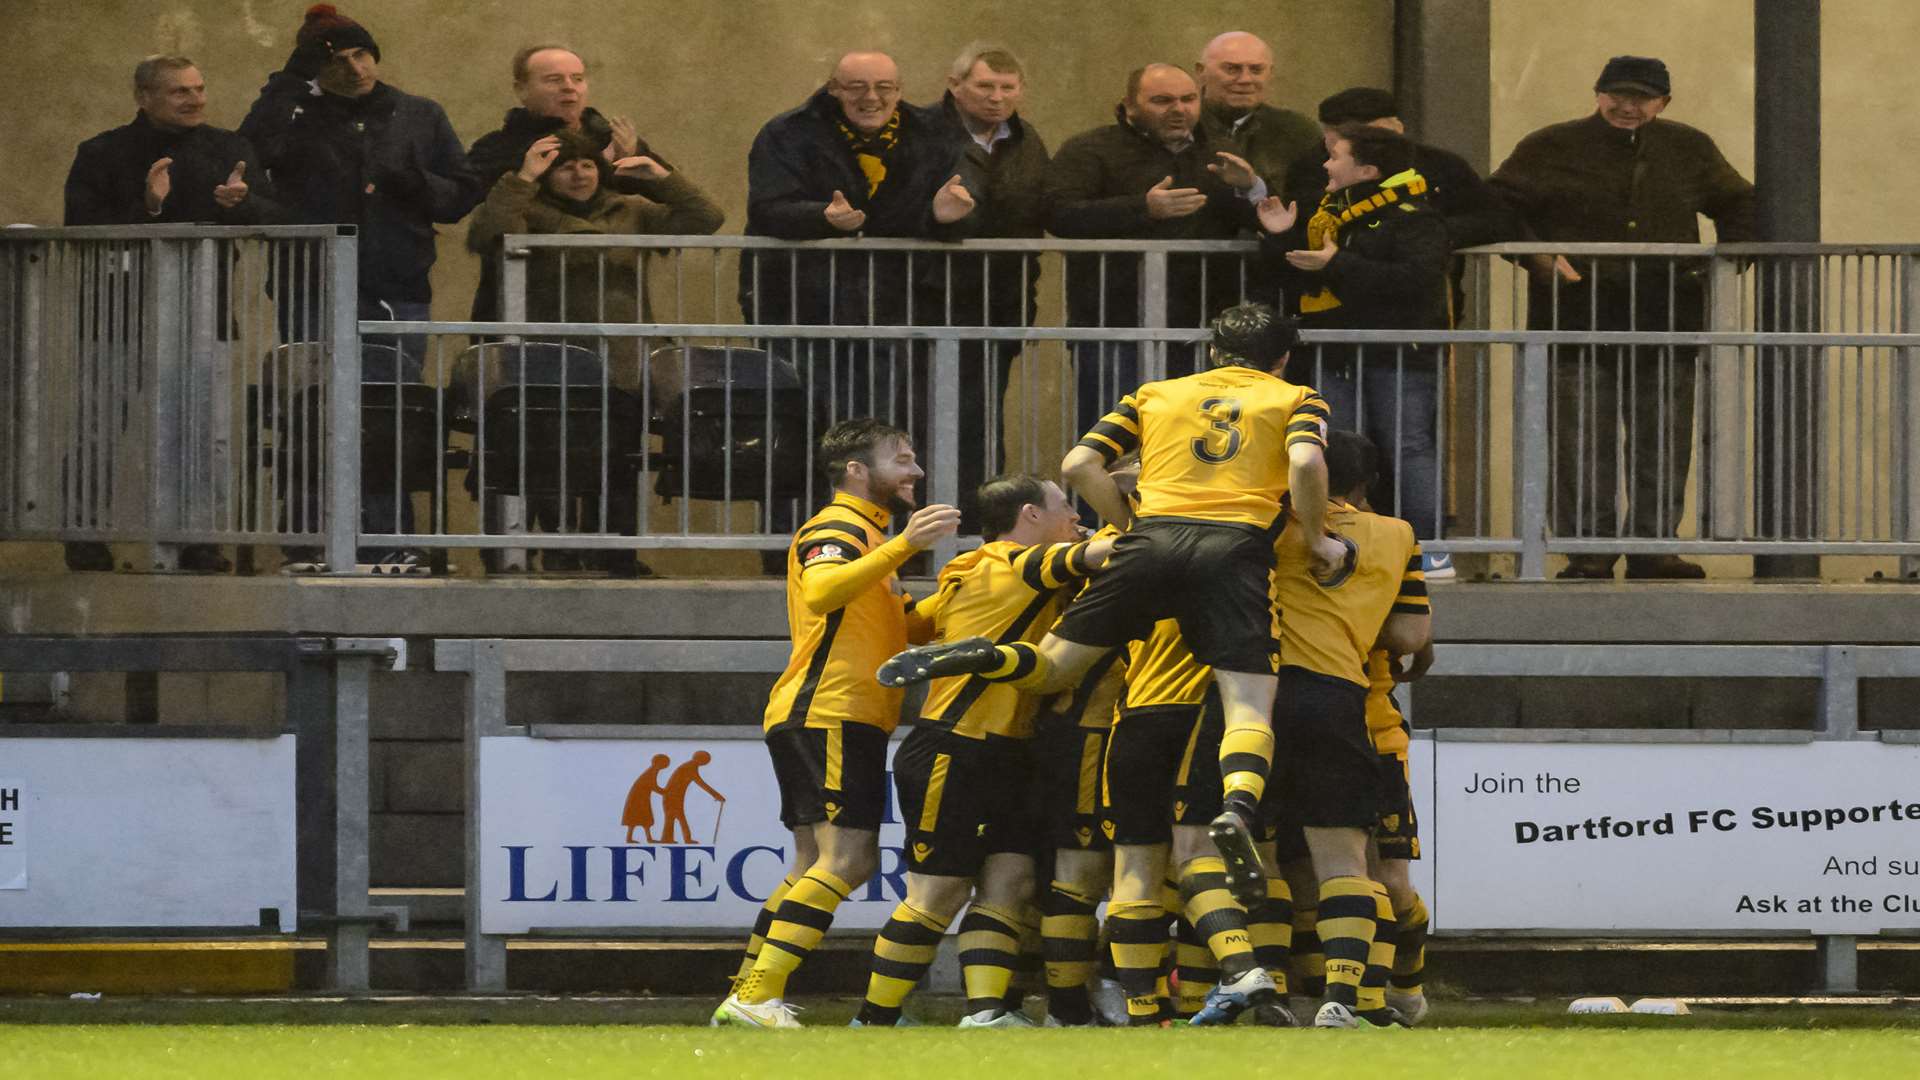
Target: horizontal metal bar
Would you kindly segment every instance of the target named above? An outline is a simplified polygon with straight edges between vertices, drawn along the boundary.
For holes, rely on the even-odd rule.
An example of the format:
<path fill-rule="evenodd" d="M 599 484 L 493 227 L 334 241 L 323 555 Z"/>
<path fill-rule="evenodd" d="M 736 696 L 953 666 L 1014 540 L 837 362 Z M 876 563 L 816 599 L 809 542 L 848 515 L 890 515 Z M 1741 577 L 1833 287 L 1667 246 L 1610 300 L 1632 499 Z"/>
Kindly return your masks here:
<path fill-rule="evenodd" d="M 403 335 L 408 334 L 674 338 L 678 337 L 852 339 L 1067 341 L 1119 342 L 1128 341 L 1204 342 L 1211 337 L 1206 328 L 929 326 L 846 324 L 669 323 L 412 321 L 366 320 L 358 324 L 362 335 Z M 1302 332 L 1301 343 L 1356 344 L 1623 345 L 1920 348 L 1920 333 L 1674 332 L 1510 330 L 1326 330 Z"/>
<path fill-rule="evenodd" d="M 326 655 L 326 639 L 249 636 L 155 636 L 131 635 L 89 638 L 0 636 L 0 671 L 207 672 L 289 671 L 306 658 Z"/>
<path fill-rule="evenodd" d="M 1255 254 L 1260 250 L 1258 243 L 1250 240 L 1171 241 L 1035 238 L 986 239 L 959 241 L 945 241 L 879 237 L 802 241 L 792 241 L 760 236 L 730 235 L 704 235 L 506 234 L 501 241 L 510 255 L 517 249 L 549 248 L 740 249 L 807 252 L 858 251 L 944 252 L 948 253 L 1023 252 L 1038 254 L 1051 252 L 1120 254 L 1156 252 L 1206 254 L 1238 253 Z"/>
<path fill-rule="evenodd" d="M 1433 728 L 1433 737 L 1437 742 L 1591 744 L 1805 744 L 1818 741 L 1818 734 L 1812 731 L 1723 729 L 1510 729 Z"/>
<path fill-rule="evenodd" d="M 1851 646 L 1856 676 L 1860 678 L 1920 678 L 1920 647 L 1892 646 Z"/>
<path fill-rule="evenodd" d="M 764 735 L 761 725 L 757 722 L 730 725 L 572 724 L 547 723 L 528 725 L 528 737 L 544 739 L 679 739 L 710 741 L 723 740 L 749 741 L 762 739 Z"/>
<path fill-rule="evenodd" d="M 690 639 L 628 640 L 512 639 L 499 642 L 500 661 L 506 671 L 593 672 L 742 672 L 776 673 L 784 670 L 792 649 L 786 639 L 732 639 L 706 640 Z"/>
<path fill-rule="evenodd" d="M 427 548 L 526 548 L 584 550 L 642 550 L 665 549 L 710 550 L 779 550 L 791 544 L 791 534 L 677 534 L 655 533 L 644 536 L 570 533 L 462 534 L 458 533 L 422 534 L 360 533 L 356 542 L 361 546 L 397 546 Z"/>
<path fill-rule="evenodd" d="M 1527 645 L 1442 643 L 1435 646 L 1435 662 L 1429 674 L 1435 676 L 1537 677 L 1542 676 L 1632 677 L 1752 677 L 1821 678 L 1824 646 L 1708 645 Z M 1910 650 L 1920 657 L 1920 645 Z"/>
<path fill-rule="evenodd" d="M 1920 541 L 1841 541 L 1800 540 L 1788 541 L 1697 539 L 1613 538 L 1562 538 L 1548 537 L 1547 549 L 1550 553 L 1573 554 L 1583 553 L 1756 555 L 1761 554 L 1848 555 L 1867 556 L 1920 555 Z"/>
<path fill-rule="evenodd" d="M 123 225 L 87 226 L 10 227 L 0 234 L 0 244 L 62 240 L 110 241 L 123 240 L 172 240 L 317 239 L 356 235 L 357 225 L 321 225 L 232 226 L 186 225 L 127 226 Z"/>
<path fill-rule="evenodd" d="M 248 728 L 226 725 L 179 725 L 103 723 L 30 723 L 0 724 L 0 739 L 26 738 L 41 739 L 178 739 L 268 740 L 273 740 L 292 733 L 291 729 L 267 728 Z"/>

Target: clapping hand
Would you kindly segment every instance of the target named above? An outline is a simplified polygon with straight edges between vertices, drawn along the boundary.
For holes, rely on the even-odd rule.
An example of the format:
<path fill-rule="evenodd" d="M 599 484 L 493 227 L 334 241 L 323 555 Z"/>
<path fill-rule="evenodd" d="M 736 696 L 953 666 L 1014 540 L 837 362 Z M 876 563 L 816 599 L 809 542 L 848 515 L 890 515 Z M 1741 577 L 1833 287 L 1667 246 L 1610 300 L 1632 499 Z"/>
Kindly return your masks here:
<path fill-rule="evenodd" d="M 1170 174 L 1149 189 L 1146 195 L 1147 214 L 1151 218 L 1158 220 L 1181 218 L 1197 212 L 1206 205 L 1206 196 L 1197 188 L 1173 188 Z"/>
<path fill-rule="evenodd" d="M 1338 253 L 1338 247 L 1330 230 L 1320 250 L 1299 250 L 1286 252 L 1285 258 L 1288 264 L 1298 269 L 1309 271 L 1323 271 Z"/>
<path fill-rule="evenodd" d="M 532 143 L 525 154 L 518 176 L 526 182 L 535 183 L 549 170 L 560 149 L 560 141 L 557 136 L 550 135 L 541 138 Z"/>
<path fill-rule="evenodd" d="M 975 208 L 975 201 L 971 193 L 962 182 L 959 174 L 952 176 L 935 194 L 932 207 L 935 220 L 941 224 L 950 224 L 966 218 Z"/>
<path fill-rule="evenodd" d="M 638 148 L 637 130 L 633 122 L 627 117 L 614 117 L 609 122 L 611 137 L 605 151 L 607 160 L 618 166 L 622 161 L 635 155 Z"/>
<path fill-rule="evenodd" d="M 249 189 L 243 178 L 246 168 L 246 161 L 240 160 L 235 163 L 225 182 L 214 189 L 215 202 L 223 209 L 231 209 L 237 206 L 247 198 Z"/>
<path fill-rule="evenodd" d="M 1278 195 L 1271 195 L 1259 202 L 1256 209 L 1261 228 L 1268 233 L 1278 235 L 1286 232 L 1294 226 L 1298 219 L 1298 203 L 1286 203 Z"/>
<path fill-rule="evenodd" d="M 166 199 L 170 194 L 171 184 L 170 167 L 174 160 L 170 157 L 164 157 L 155 161 L 150 168 L 146 178 L 145 195 L 145 205 L 149 215 L 159 215 Z"/>
<path fill-rule="evenodd" d="M 864 223 L 866 217 L 865 212 L 854 208 L 849 204 L 841 191 L 836 190 L 824 212 L 825 219 L 833 228 L 845 232 L 857 231 Z"/>
<path fill-rule="evenodd" d="M 1207 166 L 1209 172 L 1213 173 L 1235 190 L 1246 192 L 1254 187 L 1257 177 L 1251 165 L 1243 158 L 1228 152 L 1222 151 L 1216 153 L 1216 162 Z"/>

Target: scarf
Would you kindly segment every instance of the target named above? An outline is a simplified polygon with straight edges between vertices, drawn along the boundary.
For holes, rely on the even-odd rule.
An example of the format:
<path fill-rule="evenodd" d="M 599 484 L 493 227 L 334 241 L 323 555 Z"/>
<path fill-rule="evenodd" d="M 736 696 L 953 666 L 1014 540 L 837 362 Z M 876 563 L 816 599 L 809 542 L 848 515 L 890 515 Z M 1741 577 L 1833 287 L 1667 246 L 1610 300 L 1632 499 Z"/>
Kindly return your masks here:
<path fill-rule="evenodd" d="M 1405 199 L 1424 195 L 1428 189 L 1426 180 L 1411 169 L 1389 178 L 1370 196 L 1355 201 L 1347 192 L 1351 189 L 1326 193 L 1308 224 L 1307 245 L 1308 250 L 1320 250 L 1330 236 L 1334 237 L 1349 224 Z M 1342 302 L 1323 284 L 1318 291 L 1301 297 L 1300 308 L 1302 313 L 1327 311 L 1339 307 Z"/>
<path fill-rule="evenodd" d="M 874 197 L 887 175 L 886 160 L 898 145 L 901 122 L 901 113 L 897 108 L 882 129 L 870 134 L 862 133 L 847 124 L 843 118 L 836 122 L 838 129 L 854 152 L 859 166 L 868 183 L 867 197 Z"/>

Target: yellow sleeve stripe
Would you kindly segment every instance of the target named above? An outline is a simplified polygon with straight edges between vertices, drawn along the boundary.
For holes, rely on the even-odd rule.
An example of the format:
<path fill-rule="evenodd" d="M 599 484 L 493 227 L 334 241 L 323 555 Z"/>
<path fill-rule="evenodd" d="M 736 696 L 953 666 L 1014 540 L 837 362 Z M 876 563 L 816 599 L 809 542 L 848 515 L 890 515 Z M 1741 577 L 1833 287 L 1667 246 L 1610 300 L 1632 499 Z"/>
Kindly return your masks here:
<path fill-rule="evenodd" d="M 1118 423 L 1110 416 L 1094 425 L 1089 434 L 1099 435 L 1121 445 L 1132 447 L 1138 445 L 1139 437 L 1137 426 Z"/>

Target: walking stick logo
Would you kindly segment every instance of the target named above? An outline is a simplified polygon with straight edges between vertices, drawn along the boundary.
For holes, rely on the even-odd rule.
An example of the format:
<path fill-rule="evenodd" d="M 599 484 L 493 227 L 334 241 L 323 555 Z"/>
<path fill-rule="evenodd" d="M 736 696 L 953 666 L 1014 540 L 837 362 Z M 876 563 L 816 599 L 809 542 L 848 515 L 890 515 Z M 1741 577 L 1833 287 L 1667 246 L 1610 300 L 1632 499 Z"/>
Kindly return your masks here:
<path fill-rule="evenodd" d="M 654 754 L 650 763 L 629 788 L 621 816 L 621 825 L 626 829 L 626 844 L 689 845 L 718 842 L 726 798 L 701 775 L 701 769 L 711 763 L 712 757 L 706 750 L 699 750 L 675 768 L 668 754 Z M 712 805 L 710 828 L 705 831 L 705 840 L 696 834 L 689 818 L 688 797 L 696 786 L 706 797 L 703 801 Z M 708 821 L 706 807 L 697 807 L 695 816 L 705 825 Z M 636 839 L 636 831 L 644 834 L 644 841 Z"/>

